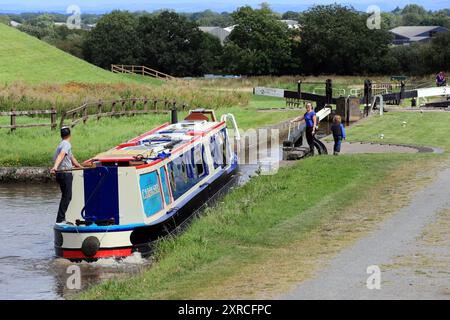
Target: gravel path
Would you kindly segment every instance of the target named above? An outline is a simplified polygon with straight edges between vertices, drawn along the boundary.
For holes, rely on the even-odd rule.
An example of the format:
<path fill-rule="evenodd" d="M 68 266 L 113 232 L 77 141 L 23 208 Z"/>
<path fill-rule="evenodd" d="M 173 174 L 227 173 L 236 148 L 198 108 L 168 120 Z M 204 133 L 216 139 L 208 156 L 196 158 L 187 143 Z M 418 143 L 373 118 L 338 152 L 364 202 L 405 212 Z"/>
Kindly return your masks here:
<path fill-rule="evenodd" d="M 449 194 L 450 176 L 450 167 L 440 172 L 439 177 L 430 185 L 417 193 L 410 205 L 398 211 L 395 215 L 381 223 L 371 234 L 359 240 L 355 244 L 341 252 L 325 269 L 317 273 L 317 278 L 300 283 L 296 289 L 280 298 L 285 299 L 450 299 L 450 198 Z M 372 265 L 378 265 L 381 271 L 381 288 L 369 290 L 365 284 L 368 278 L 367 267 Z"/>

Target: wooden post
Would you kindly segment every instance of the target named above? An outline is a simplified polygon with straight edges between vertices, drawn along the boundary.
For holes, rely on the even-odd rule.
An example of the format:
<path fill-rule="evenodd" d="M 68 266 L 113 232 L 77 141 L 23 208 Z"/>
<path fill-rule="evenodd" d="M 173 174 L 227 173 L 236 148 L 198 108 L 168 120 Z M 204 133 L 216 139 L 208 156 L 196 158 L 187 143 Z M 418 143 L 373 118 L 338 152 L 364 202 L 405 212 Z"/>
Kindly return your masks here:
<path fill-rule="evenodd" d="M 131 103 L 132 101 L 132 110 L 131 115 L 134 116 L 135 116 L 135 111 L 137 111 L 136 106 L 137 100 L 136 98 L 132 98 Z"/>
<path fill-rule="evenodd" d="M 61 129 L 64 125 L 64 121 L 66 116 L 66 111 L 63 111 L 61 115 L 60 126 Z"/>
<path fill-rule="evenodd" d="M 97 107 L 97 121 L 100 120 L 102 111 L 102 104 L 103 104 L 102 100 L 99 100 Z"/>
<path fill-rule="evenodd" d="M 87 104 L 83 110 L 83 122 L 85 125 L 88 119 L 88 106 Z"/>
<path fill-rule="evenodd" d="M 11 124 L 10 132 L 13 133 L 16 129 L 16 118 L 15 109 L 11 109 L 11 117 L 10 126 Z"/>
<path fill-rule="evenodd" d="M 147 113 L 148 109 L 148 104 L 147 106 L 148 101 L 146 97 L 145 97 L 143 101 L 143 107 L 144 113 Z"/>
<path fill-rule="evenodd" d="M 57 126 L 56 122 L 57 120 L 57 112 L 55 108 L 53 107 L 52 106 L 51 115 L 51 130 L 55 130 Z"/>
<path fill-rule="evenodd" d="M 112 101 L 111 114 L 111 116 L 112 118 L 115 112 L 115 109 L 116 101 Z"/>

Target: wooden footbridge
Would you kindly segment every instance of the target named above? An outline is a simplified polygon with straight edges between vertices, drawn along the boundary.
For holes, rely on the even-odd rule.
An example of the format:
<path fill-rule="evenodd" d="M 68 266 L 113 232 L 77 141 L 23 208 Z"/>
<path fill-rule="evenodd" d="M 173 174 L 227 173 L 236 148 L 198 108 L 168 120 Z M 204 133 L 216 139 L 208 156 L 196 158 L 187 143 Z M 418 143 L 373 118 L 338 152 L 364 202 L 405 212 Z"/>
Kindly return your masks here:
<path fill-rule="evenodd" d="M 177 78 L 175 77 L 170 75 L 143 65 L 124 65 L 112 64 L 111 66 L 111 70 L 113 73 L 132 74 L 147 76 L 159 79 L 168 80 L 173 80 Z"/>

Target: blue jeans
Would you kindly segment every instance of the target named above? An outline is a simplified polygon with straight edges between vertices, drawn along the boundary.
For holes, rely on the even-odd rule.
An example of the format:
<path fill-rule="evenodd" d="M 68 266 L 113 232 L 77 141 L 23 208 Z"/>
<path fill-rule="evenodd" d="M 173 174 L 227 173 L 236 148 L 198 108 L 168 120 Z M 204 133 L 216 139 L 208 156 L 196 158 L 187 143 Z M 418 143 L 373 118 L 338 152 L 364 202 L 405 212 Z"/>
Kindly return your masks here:
<path fill-rule="evenodd" d="M 334 152 L 340 152 L 341 148 L 342 141 L 342 137 L 340 136 L 336 137 L 334 137 Z"/>

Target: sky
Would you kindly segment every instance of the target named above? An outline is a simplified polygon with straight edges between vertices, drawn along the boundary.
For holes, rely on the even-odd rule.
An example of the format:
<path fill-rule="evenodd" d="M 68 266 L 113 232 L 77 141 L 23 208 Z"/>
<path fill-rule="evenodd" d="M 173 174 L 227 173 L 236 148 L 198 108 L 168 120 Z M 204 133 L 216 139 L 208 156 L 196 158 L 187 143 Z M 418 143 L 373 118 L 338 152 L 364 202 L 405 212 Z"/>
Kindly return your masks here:
<path fill-rule="evenodd" d="M 151 11 L 161 9 L 173 9 L 180 12 L 193 12 L 208 9 L 220 12 L 225 11 L 233 11 L 238 7 L 245 5 L 257 6 L 264 0 L 154 0 L 0 0 L 0 12 L 53 12 L 65 12 L 70 5 L 76 5 L 80 7 L 82 13 L 102 13 L 117 9 L 128 10 L 132 11 L 141 10 Z M 266 0 L 276 12 L 284 12 L 289 10 L 300 11 L 307 9 L 315 4 L 323 4 L 338 3 L 352 6 L 359 10 L 364 11 L 371 5 L 377 5 L 384 11 L 389 11 L 394 9 L 398 6 L 403 7 L 411 2 L 406 0 L 347 0 L 343 1 L 335 0 L 330 1 L 326 0 Z M 446 8 L 450 8 L 450 0 L 417 0 L 412 2 L 413 3 L 421 5 L 430 10 L 436 10 Z"/>

